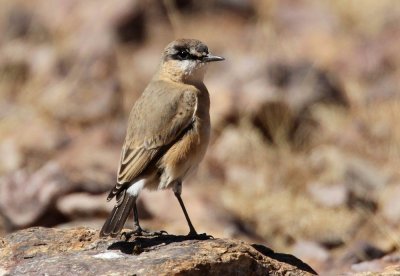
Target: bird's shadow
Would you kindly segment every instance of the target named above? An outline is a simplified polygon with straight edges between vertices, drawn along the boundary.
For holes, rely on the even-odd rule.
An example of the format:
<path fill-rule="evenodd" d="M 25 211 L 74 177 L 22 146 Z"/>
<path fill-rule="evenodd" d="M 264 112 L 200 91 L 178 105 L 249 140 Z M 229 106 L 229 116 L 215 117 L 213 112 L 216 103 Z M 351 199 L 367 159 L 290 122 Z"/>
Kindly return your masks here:
<path fill-rule="evenodd" d="M 260 253 L 270 258 L 278 261 L 284 263 L 291 265 L 299 269 L 310 273 L 314 275 L 318 275 L 318 273 L 312 268 L 307 264 L 302 261 L 296 257 L 292 255 L 283 253 L 278 253 L 267 247 L 259 244 L 252 244 L 251 246 L 255 249 Z"/>
<path fill-rule="evenodd" d="M 204 234 L 197 236 L 178 235 L 162 234 L 164 235 L 152 236 L 136 237 L 131 241 L 118 241 L 112 244 L 107 248 L 110 250 L 118 250 L 126 254 L 133 254 L 138 255 L 143 252 L 148 250 L 153 247 L 160 245 L 165 245 L 176 242 L 181 242 L 189 240 L 204 240 L 213 239 L 213 237 Z M 251 244 L 251 246 L 261 254 L 277 261 L 291 265 L 299 269 L 310 273 L 314 275 L 318 275 L 310 266 L 294 256 L 289 254 L 275 252 L 271 249 L 265 246 L 258 244 Z"/>
<path fill-rule="evenodd" d="M 163 235 L 151 236 L 142 236 L 136 237 L 131 241 L 118 241 L 110 245 L 107 249 L 110 250 L 119 250 L 123 253 L 128 254 L 133 254 L 137 255 L 145 251 L 150 248 L 160 245 L 166 245 L 175 242 L 181 242 L 189 240 L 204 240 L 213 239 L 213 237 L 205 234 L 199 235 L 197 236 L 179 235 L 161 234 Z"/>

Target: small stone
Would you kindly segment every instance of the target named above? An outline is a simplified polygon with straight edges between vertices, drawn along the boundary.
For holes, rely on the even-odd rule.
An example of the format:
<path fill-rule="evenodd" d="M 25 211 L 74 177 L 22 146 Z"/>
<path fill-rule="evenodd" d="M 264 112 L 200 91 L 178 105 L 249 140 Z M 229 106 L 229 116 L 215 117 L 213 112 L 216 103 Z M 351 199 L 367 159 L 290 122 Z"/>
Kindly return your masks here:
<path fill-rule="evenodd" d="M 324 186 L 314 183 L 308 186 L 308 191 L 314 201 L 322 206 L 329 207 L 338 207 L 346 203 L 347 197 L 347 190 L 345 186 L 340 184 L 334 185 Z"/>
<path fill-rule="evenodd" d="M 311 262 L 314 263 L 316 262 L 321 263 L 325 262 L 329 259 L 330 255 L 328 251 L 316 242 L 303 240 L 296 243 L 293 248 L 293 254 L 297 256 L 302 259 L 307 260 L 307 262 Z"/>
<path fill-rule="evenodd" d="M 381 200 L 381 204 L 383 205 L 382 210 L 383 216 L 389 221 L 394 224 L 396 224 L 400 222 L 400 203 L 398 199 L 400 198 L 400 186 L 396 185 L 395 187 L 390 187 L 388 190 L 384 191 L 384 193 Z"/>
<path fill-rule="evenodd" d="M 379 262 L 377 261 L 366 261 L 368 262 L 363 262 L 355 264 L 352 265 L 351 268 L 353 271 L 358 272 L 381 272 L 383 268 Z"/>
<path fill-rule="evenodd" d="M 4 173 L 13 171 L 19 168 L 22 164 L 23 160 L 23 156 L 21 150 L 18 146 L 15 140 L 7 139 L 0 144 L 0 173 Z"/>
<path fill-rule="evenodd" d="M 122 255 L 115 252 L 103 252 L 105 253 L 100 253 L 93 256 L 94 258 L 105 259 L 116 259 L 124 257 Z"/>

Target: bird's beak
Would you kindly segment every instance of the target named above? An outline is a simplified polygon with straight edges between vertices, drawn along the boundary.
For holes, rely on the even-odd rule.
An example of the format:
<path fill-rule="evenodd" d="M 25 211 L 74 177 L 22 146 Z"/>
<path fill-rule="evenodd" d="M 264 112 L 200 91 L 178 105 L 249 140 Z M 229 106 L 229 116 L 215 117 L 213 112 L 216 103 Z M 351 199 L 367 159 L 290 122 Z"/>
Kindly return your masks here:
<path fill-rule="evenodd" d="M 221 61 L 225 60 L 225 58 L 218 56 L 213 55 L 209 53 L 209 54 L 202 59 L 204 62 L 208 62 Z"/>

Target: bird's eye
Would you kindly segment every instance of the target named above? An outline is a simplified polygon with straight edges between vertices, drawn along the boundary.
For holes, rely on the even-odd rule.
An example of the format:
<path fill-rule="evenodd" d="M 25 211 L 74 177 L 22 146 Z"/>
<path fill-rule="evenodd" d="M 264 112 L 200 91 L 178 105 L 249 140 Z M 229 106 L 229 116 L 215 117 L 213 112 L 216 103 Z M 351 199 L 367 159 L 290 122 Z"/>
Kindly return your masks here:
<path fill-rule="evenodd" d="M 181 51 L 177 53 L 177 56 L 181 59 L 187 59 L 191 56 L 190 55 L 187 51 Z"/>

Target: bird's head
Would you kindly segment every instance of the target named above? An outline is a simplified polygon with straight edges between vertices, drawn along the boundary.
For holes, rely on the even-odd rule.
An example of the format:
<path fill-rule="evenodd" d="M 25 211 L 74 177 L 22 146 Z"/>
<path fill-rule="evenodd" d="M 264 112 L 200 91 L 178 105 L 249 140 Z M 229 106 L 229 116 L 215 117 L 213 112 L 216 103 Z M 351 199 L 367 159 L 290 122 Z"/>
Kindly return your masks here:
<path fill-rule="evenodd" d="M 187 83 L 194 82 L 203 81 L 206 66 L 209 62 L 225 60 L 224 58 L 210 54 L 206 45 L 199 40 L 191 39 L 179 39 L 168 44 L 163 53 L 160 69 L 163 76 L 171 79 L 175 81 L 179 81 Z"/>

